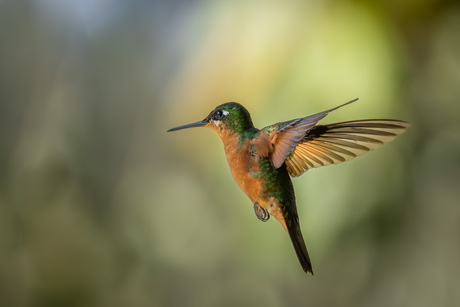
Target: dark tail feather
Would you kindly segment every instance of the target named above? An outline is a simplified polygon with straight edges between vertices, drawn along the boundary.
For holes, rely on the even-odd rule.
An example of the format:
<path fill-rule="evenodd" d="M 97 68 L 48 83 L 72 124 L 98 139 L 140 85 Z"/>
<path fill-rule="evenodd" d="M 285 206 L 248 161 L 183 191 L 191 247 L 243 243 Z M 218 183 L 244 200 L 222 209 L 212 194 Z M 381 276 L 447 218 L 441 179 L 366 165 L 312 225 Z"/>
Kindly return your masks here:
<path fill-rule="evenodd" d="M 291 240 L 299 261 L 303 269 L 306 273 L 310 272 L 313 276 L 313 272 L 311 263 L 305 243 L 301 232 L 299 224 L 294 222 L 289 226 L 288 227 L 288 232 L 290 236 Z"/>

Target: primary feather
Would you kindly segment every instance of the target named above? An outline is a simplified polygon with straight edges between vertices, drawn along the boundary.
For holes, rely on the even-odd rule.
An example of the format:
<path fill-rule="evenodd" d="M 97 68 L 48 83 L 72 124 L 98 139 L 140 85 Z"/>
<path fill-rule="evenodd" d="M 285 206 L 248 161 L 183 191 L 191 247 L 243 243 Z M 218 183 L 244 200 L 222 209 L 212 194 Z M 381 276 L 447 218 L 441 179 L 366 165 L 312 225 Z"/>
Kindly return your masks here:
<path fill-rule="evenodd" d="M 325 125 L 316 126 L 307 132 L 290 153 L 285 161 L 289 174 L 294 177 L 299 176 L 309 169 L 312 168 L 345 162 L 353 159 L 379 147 L 386 143 L 391 141 L 397 136 L 401 134 L 409 127 L 409 123 L 402 121 L 381 119 L 383 120 L 364 120 L 350 121 Z"/>

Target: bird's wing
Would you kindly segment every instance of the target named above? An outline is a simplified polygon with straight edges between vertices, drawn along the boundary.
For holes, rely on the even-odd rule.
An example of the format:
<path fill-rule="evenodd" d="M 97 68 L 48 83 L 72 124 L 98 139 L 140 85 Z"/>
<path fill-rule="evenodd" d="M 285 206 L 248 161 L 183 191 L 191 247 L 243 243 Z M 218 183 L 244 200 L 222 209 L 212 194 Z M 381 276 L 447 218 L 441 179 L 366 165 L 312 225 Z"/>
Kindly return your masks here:
<path fill-rule="evenodd" d="M 355 99 L 337 107 L 312 115 L 307 117 L 295 119 L 290 121 L 282 122 L 266 127 L 260 130 L 267 133 L 270 137 L 270 141 L 273 147 L 273 150 L 270 157 L 272 163 L 275 168 L 279 168 L 294 149 L 305 136 L 308 131 L 315 127 L 316 123 L 323 118 L 330 112 L 357 100 Z"/>
<path fill-rule="evenodd" d="M 379 147 L 385 143 L 392 141 L 395 137 L 403 133 L 411 124 L 403 121 L 382 119 L 384 120 L 364 120 L 350 121 L 325 125 L 316 126 L 308 131 L 287 157 L 285 161 L 289 174 L 294 177 L 299 176 L 309 169 L 348 161 L 353 159 Z"/>

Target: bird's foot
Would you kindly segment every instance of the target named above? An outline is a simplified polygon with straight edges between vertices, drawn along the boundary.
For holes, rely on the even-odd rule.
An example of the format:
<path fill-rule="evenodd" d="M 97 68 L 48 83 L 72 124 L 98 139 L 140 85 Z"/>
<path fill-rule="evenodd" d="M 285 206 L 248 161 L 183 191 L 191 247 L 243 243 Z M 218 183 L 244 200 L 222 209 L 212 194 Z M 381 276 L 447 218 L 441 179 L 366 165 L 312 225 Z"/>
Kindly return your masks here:
<path fill-rule="evenodd" d="M 270 215 L 268 211 L 262 207 L 260 206 L 258 202 L 255 202 L 254 205 L 254 210 L 256 215 L 258 219 L 264 222 L 265 222 L 269 219 Z"/>

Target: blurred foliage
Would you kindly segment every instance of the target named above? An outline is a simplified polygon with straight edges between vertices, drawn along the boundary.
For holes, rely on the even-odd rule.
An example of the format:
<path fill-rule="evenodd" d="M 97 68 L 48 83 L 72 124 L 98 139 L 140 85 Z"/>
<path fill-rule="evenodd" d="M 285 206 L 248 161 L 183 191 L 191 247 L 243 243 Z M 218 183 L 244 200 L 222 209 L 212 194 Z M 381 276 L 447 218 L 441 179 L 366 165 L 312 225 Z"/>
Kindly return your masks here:
<path fill-rule="evenodd" d="M 1 306 L 305 306 L 452 306 L 460 304 L 460 258 L 460 6 L 458 1 L 439 0 L 399 1 L 217 1 L 1 0 L 0 5 L 0 295 Z M 300 219 L 316 274 L 308 277 L 301 270 L 287 236 L 277 222 L 260 223 L 253 214 L 252 204 L 233 182 L 218 137 L 204 128 L 167 134 L 167 128 L 203 119 L 217 104 L 235 100 L 249 108 L 257 127 L 322 111 L 357 97 L 360 101 L 330 114 L 323 122 L 368 118 L 392 118 L 409 120 L 413 125 L 406 134 L 375 152 L 343 165 L 312 170 L 295 181 Z"/>

